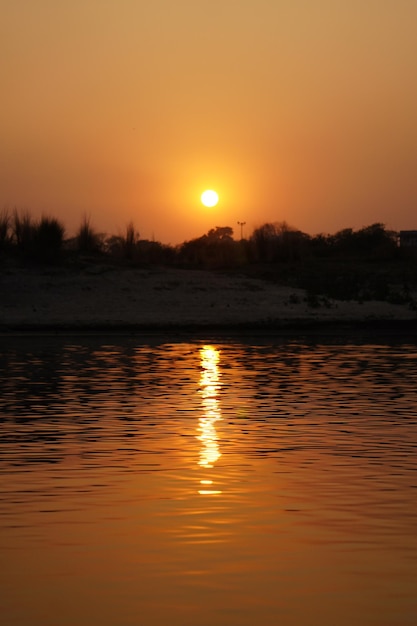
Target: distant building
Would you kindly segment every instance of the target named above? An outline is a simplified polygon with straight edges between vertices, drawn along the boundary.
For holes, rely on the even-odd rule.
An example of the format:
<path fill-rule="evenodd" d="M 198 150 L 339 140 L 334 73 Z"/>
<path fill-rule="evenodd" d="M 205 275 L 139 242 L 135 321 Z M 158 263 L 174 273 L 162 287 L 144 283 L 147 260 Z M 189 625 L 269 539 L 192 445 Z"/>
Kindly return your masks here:
<path fill-rule="evenodd" d="M 404 230 L 399 232 L 399 238 L 400 246 L 403 247 L 410 247 L 417 248 L 417 230 Z"/>

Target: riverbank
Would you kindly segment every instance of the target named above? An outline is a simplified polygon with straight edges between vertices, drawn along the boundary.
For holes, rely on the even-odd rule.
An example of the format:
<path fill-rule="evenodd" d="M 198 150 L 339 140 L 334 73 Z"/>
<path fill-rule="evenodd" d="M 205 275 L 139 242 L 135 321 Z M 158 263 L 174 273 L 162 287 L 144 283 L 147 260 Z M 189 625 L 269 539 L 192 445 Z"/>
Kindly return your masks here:
<path fill-rule="evenodd" d="M 115 268 L 111 266 L 93 264 L 82 269 L 61 268 L 45 269 L 6 268 L 0 275 L 0 332 L 73 331 L 131 331 L 216 329 L 221 330 L 257 329 L 272 330 L 301 328 L 360 327 L 372 329 L 377 327 L 414 329 L 417 325 L 417 314 L 407 306 L 375 301 L 361 303 L 317 298 L 312 301 L 303 290 L 275 284 L 246 276 L 196 270 Z"/>

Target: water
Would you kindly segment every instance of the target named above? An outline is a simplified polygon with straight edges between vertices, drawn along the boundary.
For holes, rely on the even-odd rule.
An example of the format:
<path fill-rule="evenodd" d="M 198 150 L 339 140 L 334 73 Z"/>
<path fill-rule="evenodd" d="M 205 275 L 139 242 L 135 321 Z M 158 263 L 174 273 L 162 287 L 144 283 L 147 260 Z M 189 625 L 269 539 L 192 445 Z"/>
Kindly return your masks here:
<path fill-rule="evenodd" d="M 397 626 L 417 624 L 417 345 L 408 343 L 265 340 L 179 341 L 75 337 L 71 338 L 3 339 L 0 348 L 0 622 L 8 626 L 166 626 L 246 626 L 261 625 L 344 626 Z"/>

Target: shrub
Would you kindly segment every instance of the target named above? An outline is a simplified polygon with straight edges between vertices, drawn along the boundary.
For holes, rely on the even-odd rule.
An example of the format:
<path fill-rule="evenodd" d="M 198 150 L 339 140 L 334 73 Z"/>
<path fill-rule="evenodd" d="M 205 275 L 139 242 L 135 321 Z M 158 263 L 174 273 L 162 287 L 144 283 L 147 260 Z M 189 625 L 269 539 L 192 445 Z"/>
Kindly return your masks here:
<path fill-rule="evenodd" d="M 55 218 L 51 217 L 43 216 L 38 224 L 36 224 L 34 232 L 33 249 L 33 258 L 42 262 L 51 263 L 56 262 L 60 259 L 62 251 L 65 231 L 65 226 Z"/>

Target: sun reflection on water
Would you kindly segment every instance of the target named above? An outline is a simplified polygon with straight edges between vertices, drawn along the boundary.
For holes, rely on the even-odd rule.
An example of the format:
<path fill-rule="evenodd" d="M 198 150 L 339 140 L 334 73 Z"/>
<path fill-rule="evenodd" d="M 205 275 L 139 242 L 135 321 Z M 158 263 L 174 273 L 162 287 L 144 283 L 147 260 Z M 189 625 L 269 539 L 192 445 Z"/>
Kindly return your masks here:
<path fill-rule="evenodd" d="M 202 405 L 203 413 L 199 420 L 199 424 L 198 429 L 199 433 L 198 438 L 202 443 L 200 454 L 199 465 L 206 469 L 212 468 L 221 455 L 218 442 L 219 438 L 216 428 L 216 424 L 221 418 L 221 411 L 218 398 L 219 389 L 221 385 L 218 364 L 220 357 L 220 353 L 215 347 L 206 345 L 200 351 L 201 366 L 200 389 L 200 393 L 202 397 Z M 199 490 L 199 494 L 206 495 L 218 494 L 222 492 L 212 487 L 213 483 L 212 479 L 204 479 L 199 482 L 203 488 Z"/>

